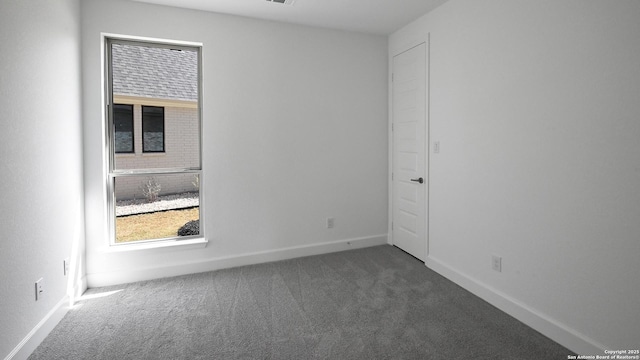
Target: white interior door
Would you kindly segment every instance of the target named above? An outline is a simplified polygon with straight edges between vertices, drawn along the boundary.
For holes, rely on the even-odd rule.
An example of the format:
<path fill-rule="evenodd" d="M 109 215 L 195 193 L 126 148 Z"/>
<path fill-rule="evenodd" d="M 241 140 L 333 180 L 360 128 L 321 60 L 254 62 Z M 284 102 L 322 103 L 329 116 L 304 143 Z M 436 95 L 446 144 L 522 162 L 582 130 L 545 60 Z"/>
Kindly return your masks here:
<path fill-rule="evenodd" d="M 426 65 L 426 45 L 422 44 L 393 57 L 392 109 L 392 153 L 392 240 L 393 244 L 424 262 L 427 252 L 426 228 L 427 220 L 426 210 L 428 170 L 425 144 L 427 136 L 426 119 L 427 90 Z"/>

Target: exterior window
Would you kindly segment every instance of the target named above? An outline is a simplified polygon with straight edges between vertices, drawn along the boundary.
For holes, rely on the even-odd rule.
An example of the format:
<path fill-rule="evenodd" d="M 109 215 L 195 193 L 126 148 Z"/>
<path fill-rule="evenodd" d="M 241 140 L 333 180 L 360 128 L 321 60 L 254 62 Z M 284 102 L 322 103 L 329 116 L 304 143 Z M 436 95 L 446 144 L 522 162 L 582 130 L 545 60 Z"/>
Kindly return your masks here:
<path fill-rule="evenodd" d="M 200 217 L 203 195 L 200 186 L 202 178 L 201 143 L 201 76 L 200 72 L 201 46 L 170 43 L 105 38 L 107 105 L 106 143 L 108 147 L 108 163 L 106 185 L 111 245 L 116 246 L 142 242 L 177 241 L 204 236 Z M 162 156 L 144 156 L 149 153 L 162 153 Z"/>
<path fill-rule="evenodd" d="M 165 136 L 164 127 L 164 107 L 146 106 L 142 106 L 142 121 L 143 143 L 143 152 L 164 152 L 164 140 Z"/>
<path fill-rule="evenodd" d="M 114 138 L 115 143 L 114 146 L 116 153 L 134 153 L 134 144 L 133 107 L 132 105 L 114 104 L 113 113 L 113 118 L 115 135 Z"/>

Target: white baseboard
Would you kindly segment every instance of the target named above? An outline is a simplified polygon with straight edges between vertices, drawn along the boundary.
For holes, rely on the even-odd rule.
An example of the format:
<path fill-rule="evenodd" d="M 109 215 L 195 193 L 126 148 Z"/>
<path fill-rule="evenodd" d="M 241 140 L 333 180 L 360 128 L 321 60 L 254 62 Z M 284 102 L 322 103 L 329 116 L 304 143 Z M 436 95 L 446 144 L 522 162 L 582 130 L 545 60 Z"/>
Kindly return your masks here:
<path fill-rule="evenodd" d="M 607 347 L 583 335 L 577 331 L 509 296 L 450 267 L 444 263 L 436 259 L 428 257 L 425 263 L 426 266 L 491 304 L 501 310 L 561 345 L 578 354 L 604 354 L 603 352 Z"/>
<path fill-rule="evenodd" d="M 67 295 L 57 303 L 57 304 L 27 335 L 5 358 L 5 360 L 26 360 L 31 354 L 49 334 L 62 319 L 69 310 L 69 299 Z"/>
<path fill-rule="evenodd" d="M 87 289 L 88 288 L 86 275 L 83 275 L 80 279 L 70 291 L 68 295 L 70 299 L 70 304 L 75 304 L 76 299 L 77 299 L 82 296 L 82 295 Z"/>
<path fill-rule="evenodd" d="M 289 259 L 368 247 L 387 244 L 387 234 L 365 237 L 283 248 L 265 251 L 249 253 L 200 261 L 138 269 L 100 273 L 87 274 L 87 283 L 89 287 L 101 287 L 175 276 L 185 275 L 241 266 Z"/>

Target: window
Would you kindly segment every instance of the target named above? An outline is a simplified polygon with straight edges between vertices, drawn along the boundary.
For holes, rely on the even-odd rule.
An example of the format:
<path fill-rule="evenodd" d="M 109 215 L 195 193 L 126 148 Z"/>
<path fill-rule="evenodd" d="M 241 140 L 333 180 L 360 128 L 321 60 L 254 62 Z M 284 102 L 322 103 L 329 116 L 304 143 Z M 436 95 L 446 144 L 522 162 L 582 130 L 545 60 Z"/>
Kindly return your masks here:
<path fill-rule="evenodd" d="M 113 111 L 113 115 L 114 129 L 115 133 L 114 138 L 115 143 L 114 146 L 116 153 L 134 153 L 133 116 L 133 105 L 114 104 Z"/>
<path fill-rule="evenodd" d="M 165 137 L 164 128 L 164 107 L 146 106 L 142 106 L 142 121 L 143 143 L 143 152 L 164 152 L 164 135 Z"/>
<path fill-rule="evenodd" d="M 180 44 L 107 38 L 105 42 L 107 88 L 106 97 L 107 108 L 106 141 L 108 145 L 108 163 L 106 189 L 108 196 L 110 235 L 111 245 L 123 245 L 132 243 L 166 241 L 176 241 L 198 237 L 203 237 L 200 214 L 203 206 L 200 185 L 202 177 L 201 152 L 201 108 L 200 103 L 201 85 L 200 64 L 201 50 L 200 45 Z"/>

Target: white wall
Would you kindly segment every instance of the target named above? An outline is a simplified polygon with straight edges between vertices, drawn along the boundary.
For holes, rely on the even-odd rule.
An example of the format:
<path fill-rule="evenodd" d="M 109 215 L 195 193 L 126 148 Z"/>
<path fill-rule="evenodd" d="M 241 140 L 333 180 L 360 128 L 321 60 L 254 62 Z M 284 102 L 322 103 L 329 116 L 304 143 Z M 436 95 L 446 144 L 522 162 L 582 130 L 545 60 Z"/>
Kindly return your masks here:
<path fill-rule="evenodd" d="M 640 331 L 639 297 L 640 293 L 640 220 L 640 65 L 640 2 L 633 0 L 608 1 L 600 0 L 453 0 L 390 36 L 390 56 L 426 39 L 430 32 L 431 141 L 441 141 L 441 154 L 430 154 L 429 258 L 426 264 L 458 282 L 575 351 L 585 353 L 605 349 L 637 348 Z M 503 256 L 503 273 L 491 271 L 491 254 Z"/>
<path fill-rule="evenodd" d="M 80 113 L 80 8 L 78 0 L 35 1 L 13 0 L 0 2 L 0 39 L 3 49 L 0 53 L 0 121 L 2 129 L 0 133 L 0 199 L 1 237 L 0 248 L 0 359 L 9 356 L 26 357 L 37 341 L 27 341 L 33 337 L 44 336 L 42 329 L 55 325 L 63 311 L 57 311 L 69 304 L 64 300 L 68 292 L 68 279 L 63 276 L 63 259 L 74 257 L 74 274 L 81 273 L 83 226 L 82 141 Z M 45 292 L 42 300 L 35 302 L 34 281 L 44 277 Z M 27 340 L 23 347 L 18 346 L 23 340 Z"/>
<path fill-rule="evenodd" d="M 82 3 L 84 101 L 87 250 L 87 277 L 91 286 L 204 270 L 242 263 L 232 260 L 257 253 L 286 251 L 277 255 L 249 259 L 255 261 L 305 253 L 306 249 L 325 249 L 330 242 L 361 238 L 368 245 L 387 241 L 387 107 L 386 100 L 387 78 L 387 40 L 383 37 L 321 29 L 131 2 L 90 0 Z M 108 246 L 104 193 L 102 139 L 101 32 L 199 42 L 203 43 L 204 105 L 204 154 L 205 178 L 201 185 L 205 193 L 205 229 L 209 243 L 205 249 L 110 252 Z M 326 229 L 326 217 L 335 216 L 335 229 Z M 288 252 L 292 247 L 302 252 Z"/>

